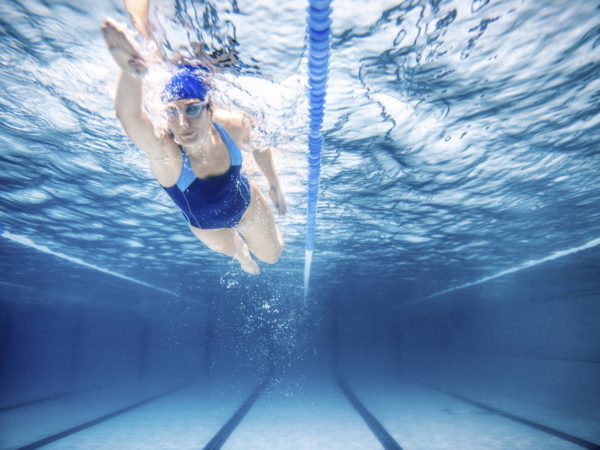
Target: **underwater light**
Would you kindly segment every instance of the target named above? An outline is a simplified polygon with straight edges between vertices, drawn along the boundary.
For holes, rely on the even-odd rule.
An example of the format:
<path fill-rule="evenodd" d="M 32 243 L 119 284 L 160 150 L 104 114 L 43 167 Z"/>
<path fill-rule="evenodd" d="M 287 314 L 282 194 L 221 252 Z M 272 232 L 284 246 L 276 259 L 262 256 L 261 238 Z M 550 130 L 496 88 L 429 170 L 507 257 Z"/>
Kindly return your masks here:
<path fill-rule="evenodd" d="M 545 257 L 539 259 L 526 261 L 525 263 L 504 270 L 492 275 L 470 282 L 444 290 L 399 306 L 397 308 L 402 308 L 411 305 L 452 292 L 480 284 L 510 274 L 550 261 L 585 250 L 595 247 L 600 245 L 600 238 L 595 238 L 582 245 L 564 250 L 557 251 Z"/>
<path fill-rule="evenodd" d="M 38 244 L 34 242 L 28 237 L 15 234 L 7 231 L 0 226 L 0 236 L 1 236 L 11 241 L 34 249 L 43 253 L 48 254 L 81 266 L 127 281 L 176 297 L 179 297 L 175 292 L 156 286 L 129 276 L 118 273 L 87 262 L 79 258 L 70 256 L 60 252 L 55 251 L 43 245 Z"/>

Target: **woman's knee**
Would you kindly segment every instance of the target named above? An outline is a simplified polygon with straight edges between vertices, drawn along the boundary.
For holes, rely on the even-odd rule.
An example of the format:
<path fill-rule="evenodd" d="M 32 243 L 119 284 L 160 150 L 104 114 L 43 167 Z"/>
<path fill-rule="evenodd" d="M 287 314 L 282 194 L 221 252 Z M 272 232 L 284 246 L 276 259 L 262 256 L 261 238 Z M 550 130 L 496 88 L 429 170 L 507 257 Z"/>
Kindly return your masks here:
<path fill-rule="evenodd" d="M 273 264 L 277 263 L 280 258 L 283 248 L 283 241 L 279 235 L 279 239 L 277 239 L 277 242 L 265 249 L 263 248 L 259 253 L 255 252 L 255 255 L 262 261 L 269 264 Z"/>

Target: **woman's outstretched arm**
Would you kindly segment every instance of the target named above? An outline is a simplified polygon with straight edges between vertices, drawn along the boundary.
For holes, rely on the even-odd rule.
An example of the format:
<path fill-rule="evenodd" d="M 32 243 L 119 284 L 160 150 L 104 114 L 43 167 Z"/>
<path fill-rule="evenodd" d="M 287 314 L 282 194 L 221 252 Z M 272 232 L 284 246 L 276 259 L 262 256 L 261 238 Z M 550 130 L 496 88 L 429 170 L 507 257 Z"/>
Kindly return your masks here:
<path fill-rule="evenodd" d="M 127 134 L 137 147 L 152 157 L 160 157 L 163 153 L 163 146 L 168 143 L 162 142 L 156 138 L 152 124 L 142 109 L 142 83 L 140 77 L 144 75 L 147 69 L 146 62 L 139 51 L 129 39 L 122 28 L 112 20 L 106 20 L 102 26 L 102 31 L 109 50 L 115 61 L 121 67 L 122 72 L 118 82 L 115 103 L 116 114 Z"/>

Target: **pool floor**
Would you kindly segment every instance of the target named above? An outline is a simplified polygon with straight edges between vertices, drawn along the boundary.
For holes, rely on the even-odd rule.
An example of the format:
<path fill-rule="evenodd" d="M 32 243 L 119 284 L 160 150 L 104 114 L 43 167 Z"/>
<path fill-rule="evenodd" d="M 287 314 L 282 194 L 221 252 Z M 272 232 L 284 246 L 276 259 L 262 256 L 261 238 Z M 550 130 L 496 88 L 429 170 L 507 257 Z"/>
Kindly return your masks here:
<path fill-rule="evenodd" d="M 584 441 L 579 443 L 532 426 L 455 396 L 418 383 L 400 382 L 393 384 L 354 384 L 332 377 L 304 377 L 271 380 L 251 379 L 240 381 L 207 379 L 146 383 L 118 383 L 27 401 L 15 402 L 0 410 L 1 449 L 188 449 L 212 448 L 237 449 L 404 449 L 408 450 L 457 449 L 562 449 L 593 448 Z"/>

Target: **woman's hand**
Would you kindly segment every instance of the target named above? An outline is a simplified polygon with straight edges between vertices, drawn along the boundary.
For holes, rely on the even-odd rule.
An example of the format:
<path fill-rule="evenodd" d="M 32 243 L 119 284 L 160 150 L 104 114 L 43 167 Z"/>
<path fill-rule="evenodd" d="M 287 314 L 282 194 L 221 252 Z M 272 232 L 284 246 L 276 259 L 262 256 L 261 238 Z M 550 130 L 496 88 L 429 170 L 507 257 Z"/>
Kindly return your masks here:
<path fill-rule="evenodd" d="M 115 61 L 121 68 L 126 73 L 136 76 L 140 76 L 146 73 L 147 69 L 146 63 L 140 53 L 129 39 L 124 31 L 118 24 L 107 18 L 102 25 L 102 32 L 109 50 Z"/>
<path fill-rule="evenodd" d="M 264 174 L 268 181 L 270 186 L 269 195 L 275 206 L 280 216 L 283 215 L 287 212 L 287 208 L 283 191 L 281 188 L 278 177 L 275 171 L 270 148 L 261 151 L 257 150 L 252 153 L 258 165 Z"/>
<path fill-rule="evenodd" d="M 285 215 L 287 211 L 287 208 L 284 195 L 280 185 L 276 184 L 277 185 L 272 185 L 269 191 L 269 195 L 275 206 L 280 216 L 281 215 Z"/>

